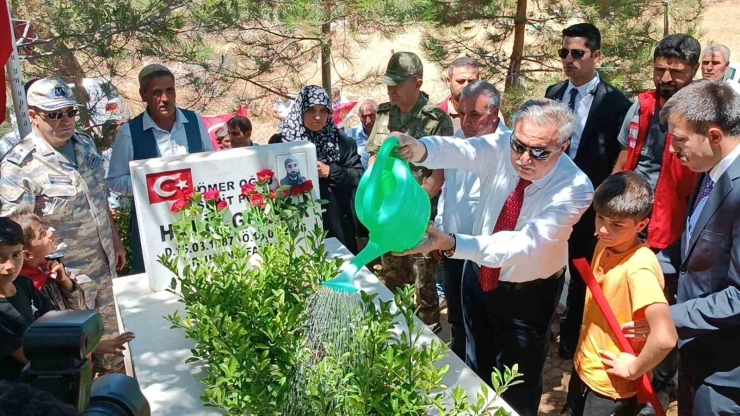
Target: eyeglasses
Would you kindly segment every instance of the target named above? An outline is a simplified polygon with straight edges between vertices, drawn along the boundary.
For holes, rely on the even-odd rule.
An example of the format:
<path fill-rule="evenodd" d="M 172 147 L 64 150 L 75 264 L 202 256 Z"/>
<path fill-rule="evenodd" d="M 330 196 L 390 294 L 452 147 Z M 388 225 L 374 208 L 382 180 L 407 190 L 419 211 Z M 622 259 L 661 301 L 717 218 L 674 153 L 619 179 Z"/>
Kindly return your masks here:
<path fill-rule="evenodd" d="M 527 151 L 533 160 L 544 161 L 548 159 L 557 149 L 551 149 L 533 148 L 525 145 L 520 142 L 514 137 L 514 133 L 512 133 L 510 137 L 510 146 L 512 150 L 518 154 L 523 154 Z"/>
<path fill-rule="evenodd" d="M 584 57 L 586 52 L 586 51 L 578 49 L 569 50 L 565 48 L 561 48 L 558 52 L 559 57 L 562 59 L 566 59 L 569 54 L 573 56 L 574 59 L 580 59 Z"/>
<path fill-rule="evenodd" d="M 79 115 L 79 109 L 75 108 L 74 108 L 65 112 L 61 111 L 48 112 L 44 113 L 49 119 L 54 120 L 58 120 L 62 119 L 63 115 L 65 114 L 70 118 L 74 118 Z"/>

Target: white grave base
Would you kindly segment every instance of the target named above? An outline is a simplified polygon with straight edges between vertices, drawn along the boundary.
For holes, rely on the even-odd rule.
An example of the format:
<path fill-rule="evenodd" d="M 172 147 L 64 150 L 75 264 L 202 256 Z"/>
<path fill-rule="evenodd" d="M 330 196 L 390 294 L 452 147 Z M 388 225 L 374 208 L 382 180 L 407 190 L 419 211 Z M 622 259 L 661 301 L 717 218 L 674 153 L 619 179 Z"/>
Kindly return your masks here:
<path fill-rule="evenodd" d="M 151 407 L 152 414 L 159 416 L 200 416 L 223 415 L 220 411 L 204 407 L 200 400 L 205 388 L 199 381 L 207 370 L 197 363 L 184 363 L 190 357 L 194 342 L 185 338 L 183 331 L 170 329 L 170 323 L 163 318 L 179 309 L 184 317 L 183 304 L 178 302 L 175 295 L 167 291 L 151 292 L 149 288 L 149 280 L 145 274 L 140 274 L 114 279 L 114 291 L 125 331 L 134 331 L 137 337 L 130 343 L 129 348 L 136 378 Z M 443 383 L 451 388 L 459 385 L 474 399 L 479 392 L 483 381 L 456 356 L 450 351 L 448 356 L 440 365 L 449 364 L 450 369 Z M 356 277 L 357 286 L 370 294 L 377 293 L 380 300 L 392 300 L 394 295 L 370 272 L 364 267 Z M 349 261 L 353 258 L 352 254 L 335 239 L 326 239 L 326 250 L 334 256 Z M 418 320 L 419 325 L 424 328 L 422 339 L 425 344 L 434 339 L 441 341 Z M 499 398 L 494 404 L 515 413 Z"/>

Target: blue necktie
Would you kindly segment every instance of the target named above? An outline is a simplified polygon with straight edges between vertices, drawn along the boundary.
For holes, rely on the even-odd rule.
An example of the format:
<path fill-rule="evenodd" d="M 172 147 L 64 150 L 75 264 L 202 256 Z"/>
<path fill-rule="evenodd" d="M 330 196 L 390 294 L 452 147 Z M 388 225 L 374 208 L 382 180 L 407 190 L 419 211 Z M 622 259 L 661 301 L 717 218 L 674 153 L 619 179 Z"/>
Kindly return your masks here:
<path fill-rule="evenodd" d="M 571 110 L 575 112 L 575 104 L 579 91 L 575 88 L 573 88 L 570 92 L 570 99 L 568 105 Z"/>
<path fill-rule="evenodd" d="M 708 197 L 713 188 L 714 183 L 709 174 L 705 174 L 705 175 L 703 180 L 693 208 L 694 214 L 697 211 L 701 212 L 700 205 L 702 209 L 703 207 L 702 201 Z"/>
<path fill-rule="evenodd" d="M 697 222 L 712 190 L 714 185 L 713 181 L 708 173 L 706 173 L 703 180 L 698 194 L 696 198 L 692 213 L 689 219 L 688 230 L 688 237 L 690 241 Z M 688 249 L 688 244 L 686 248 Z"/>

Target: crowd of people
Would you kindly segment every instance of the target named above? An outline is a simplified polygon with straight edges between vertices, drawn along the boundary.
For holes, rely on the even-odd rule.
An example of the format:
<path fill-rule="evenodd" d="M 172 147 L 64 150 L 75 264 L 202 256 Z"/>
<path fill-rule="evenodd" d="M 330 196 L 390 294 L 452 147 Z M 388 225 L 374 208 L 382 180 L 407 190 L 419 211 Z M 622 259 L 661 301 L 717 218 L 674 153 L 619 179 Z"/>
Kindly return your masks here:
<path fill-rule="evenodd" d="M 740 195 L 733 182 L 740 177 L 740 96 L 737 83 L 725 82 L 731 51 L 717 44 L 702 51 L 699 41 L 686 34 L 668 35 L 656 45 L 653 57 L 653 89 L 639 94 L 633 102 L 596 71 L 602 58 L 600 30 L 589 23 L 564 28 L 559 56 L 567 79 L 548 88 L 544 98 L 533 98 L 517 109 L 508 128 L 500 111 L 502 97 L 493 84 L 480 79 L 479 62 L 467 56 L 453 60 L 446 72 L 450 93 L 441 103 L 433 103 L 423 89 L 424 67 L 417 54 L 394 52 L 379 82 L 387 87 L 389 102 L 361 100 L 356 107 L 357 126 L 333 122 L 334 107 L 345 103 L 340 91 L 306 85 L 292 100 L 284 87 L 272 110 L 279 127 L 268 143 L 307 141 L 315 144 L 320 195 L 326 202 L 323 228 L 355 254 L 367 243 L 367 231 L 354 215 L 354 195 L 360 179 L 387 137 L 399 136 L 398 156 L 410 161 L 413 175 L 431 199 L 431 225 L 424 240 L 410 251 L 382 256 L 382 279 L 391 291 L 408 284 L 416 285 L 420 318 L 434 331 L 440 330 L 440 300 L 437 277 L 442 262 L 444 302 L 451 327 L 451 350 L 489 384 L 493 369 L 517 364 L 524 382 L 508 389 L 502 398 L 521 416 L 537 415 L 543 387 L 542 373 L 551 340 L 554 317 L 569 273 L 566 307 L 560 323 L 558 355 L 574 361 L 566 407 L 568 415 L 651 415 L 656 411 L 637 402 L 639 377 L 653 372 L 653 384 L 664 407 L 675 390 L 680 415 L 740 414 L 740 361 L 733 353 L 740 345 L 740 274 L 737 266 Z M 0 145 L 0 380 L 16 380 L 27 361 L 22 352 L 23 333 L 34 320 L 50 310 L 95 309 L 103 316 L 106 336 L 93 357 L 99 374 L 124 371 L 120 350 L 135 335 L 118 331 L 111 281 L 128 261 L 136 272 L 145 272 L 135 208 L 131 215 L 132 258 L 128 260 L 111 213 L 115 196 L 133 197 L 129 161 L 253 146 L 252 120 L 236 115 L 210 138 L 200 114 L 178 107 L 175 75 L 164 65 L 151 64 L 139 72 L 139 93 L 147 109 L 119 128 L 111 150 L 101 155 L 90 137 L 74 128 L 79 106 L 66 83 L 52 77 L 26 84 L 32 134 Z M 573 261 L 582 258 L 591 261 L 592 271 L 637 354 L 623 353 Z M 63 239 L 63 259 L 52 256 Z M 693 80 L 701 67 L 703 80 Z"/>

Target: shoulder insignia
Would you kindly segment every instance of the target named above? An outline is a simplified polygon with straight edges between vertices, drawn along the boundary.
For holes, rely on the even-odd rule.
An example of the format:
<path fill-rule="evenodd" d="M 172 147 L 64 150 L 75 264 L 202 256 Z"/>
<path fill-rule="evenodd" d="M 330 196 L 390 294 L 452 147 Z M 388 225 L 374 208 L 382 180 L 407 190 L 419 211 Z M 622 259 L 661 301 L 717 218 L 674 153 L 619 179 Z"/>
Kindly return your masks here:
<path fill-rule="evenodd" d="M 430 117 L 436 120 L 443 118 L 447 114 L 442 110 L 435 104 L 430 103 L 422 108 L 421 112 L 426 116 Z"/>
<path fill-rule="evenodd" d="M 74 134 L 80 141 L 94 144 L 94 142 L 93 138 L 89 135 L 83 132 L 75 130 Z"/>
<path fill-rule="evenodd" d="M 392 105 L 390 102 L 386 102 L 378 105 L 378 112 L 386 112 L 390 111 Z"/>
<path fill-rule="evenodd" d="M 7 161 L 16 165 L 20 165 L 30 154 L 33 150 L 33 144 L 29 145 L 24 145 L 27 143 L 20 143 L 13 148 L 6 156 L 2 161 Z"/>

